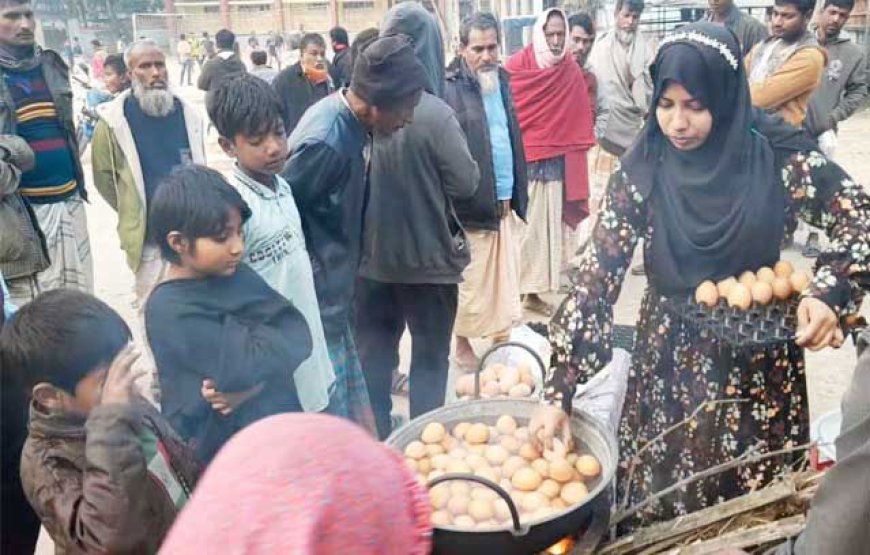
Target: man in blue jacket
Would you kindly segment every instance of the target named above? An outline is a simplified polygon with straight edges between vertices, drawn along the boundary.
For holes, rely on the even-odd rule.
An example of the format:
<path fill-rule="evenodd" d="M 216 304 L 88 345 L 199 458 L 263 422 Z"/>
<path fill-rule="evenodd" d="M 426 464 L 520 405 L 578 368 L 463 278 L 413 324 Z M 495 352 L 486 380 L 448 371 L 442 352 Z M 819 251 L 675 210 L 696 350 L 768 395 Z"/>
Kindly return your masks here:
<path fill-rule="evenodd" d="M 350 325 L 351 306 L 361 256 L 364 210 L 368 192 L 367 174 L 371 147 L 371 134 L 390 135 L 410 123 L 426 83 L 426 74 L 406 36 L 377 38 L 356 59 L 350 88 L 340 90 L 315 104 L 304 115 L 289 139 L 290 157 L 281 175 L 290 184 L 299 210 L 307 247 L 310 255 L 319 305 L 329 352 L 336 373 L 336 387 L 329 409 L 331 413 L 349 418 L 374 431 L 372 412 Z"/>

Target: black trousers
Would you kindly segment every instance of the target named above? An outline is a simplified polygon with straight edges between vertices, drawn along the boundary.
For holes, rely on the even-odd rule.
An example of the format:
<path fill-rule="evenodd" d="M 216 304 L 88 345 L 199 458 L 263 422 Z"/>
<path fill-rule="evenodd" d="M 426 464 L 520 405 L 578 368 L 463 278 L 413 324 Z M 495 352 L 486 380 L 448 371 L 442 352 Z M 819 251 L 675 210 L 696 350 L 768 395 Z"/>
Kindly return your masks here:
<path fill-rule="evenodd" d="M 412 358 L 410 370 L 410 414 L 412 418 L 442 406 L 444 402 L 449 363 L 450 344 L 457 308 L 458 286 L 434 284 L 393 284 L 361 279 L 357 287 L 356 334 L 357 345 L 380 438 L 384 439 L 392 432 L 390 415 L 392 408 L 391 389 L 393 372 L 399 363 L 399 343 L 406 324 L 412 337 Z"/>

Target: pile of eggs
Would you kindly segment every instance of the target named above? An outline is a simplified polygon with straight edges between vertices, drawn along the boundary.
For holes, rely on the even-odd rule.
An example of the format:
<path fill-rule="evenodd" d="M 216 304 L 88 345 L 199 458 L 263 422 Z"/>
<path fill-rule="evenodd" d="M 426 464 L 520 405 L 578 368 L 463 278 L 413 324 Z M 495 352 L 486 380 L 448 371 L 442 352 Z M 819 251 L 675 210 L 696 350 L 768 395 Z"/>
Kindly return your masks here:
<path fill-rule="evenodd" d="M 811 279 L 810 275 L 803 271 L 796 271 L 789 261 L 779 261 L 773 268 L 763 267 L 756 272 L 746 271 L 738 277 L 730 277 L 717 283 L 706 281 L 700 284 L 695 291 L 695 302 L 714 308 L 723 298 L 729 306 L 742 310 L 748 310 L 754 303 L 758 306 L 766 306 L 774 300 L 786 300 L 794 294 L 800 294 L 810 285 Z"/>
<path fill-rule="evenodd" d="M 511 497 L 523 522 L 544 519 L 581 502 L 589 495 L 590 483 L 601 474 L 601 465 L 593 455 L 569 452 L 557 438 L 552 450 L 541 452 L 531 444 L 528 427 L 520 427 L 513 417 L 503 414 L 492 427 L 480 422 L 460 422 L 449 431 L 441 423 L 430 423 L 424 429 L 418 441 L 413 441 L 405 447 L 404 454 L 407 463 L 417 474 L 421 482 L 428 482 L 446 473 L 467 473 L 485 478 L 501 486 Z M 491 489 L 471 481 L 451 480 L 432 487 L 429 492 L 433 526 L 451 525 L 464 528 L 479 529 L 502 527 L 513 523 L 507 502 Z"/>
<path fill-rule="evenodd" d="M 508 397 L 515 398 L 526 398 L 532 395 L 535 389 L 535 383 L 529 364 L 522 362 L 515 367 L 498 363 L 488 366 L 480 372 L 480 397 L 485 398 Z M 461 375 L 456 381 L 455 388 L 457 399 L 469 399 L 473 397 L 475 392 L 475 373 Z"/>

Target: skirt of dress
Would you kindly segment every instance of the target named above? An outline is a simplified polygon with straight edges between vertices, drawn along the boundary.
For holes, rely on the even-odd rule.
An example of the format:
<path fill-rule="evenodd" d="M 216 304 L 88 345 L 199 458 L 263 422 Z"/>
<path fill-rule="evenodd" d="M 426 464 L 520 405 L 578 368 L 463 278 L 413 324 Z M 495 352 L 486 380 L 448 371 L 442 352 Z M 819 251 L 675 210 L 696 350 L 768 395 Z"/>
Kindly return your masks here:
<path fill-rule="evenodd" d="M 619 499 L 630 506 L 695 473 L 734 459 L 753 448 L 764 452 L 799 446 L 809 440 L 809 418 L 803 351 L 793 343 L 787 343 L 759 352 L 737 352 L 704 333 L 700 333 L 672 316 L 663 304 L 663 298 L 648 289 L 642 304 L 623 415 L 620 426 L 620 463 L 618 471 Z M 799 452 L 747 465 L 695 482 L 653 504 L 623 525 L 627 529 L 691 512 L 743 494 L 763 486 L 776 476 L 803 459 L 804 453 Z M 677 427 L 642 453 L 633 472 L 629 472 L 636 453 L 646 444 L 673 426 Z M 702 402 L 725 400 L 700 412 L 696 418 L 680 426 Z"/>

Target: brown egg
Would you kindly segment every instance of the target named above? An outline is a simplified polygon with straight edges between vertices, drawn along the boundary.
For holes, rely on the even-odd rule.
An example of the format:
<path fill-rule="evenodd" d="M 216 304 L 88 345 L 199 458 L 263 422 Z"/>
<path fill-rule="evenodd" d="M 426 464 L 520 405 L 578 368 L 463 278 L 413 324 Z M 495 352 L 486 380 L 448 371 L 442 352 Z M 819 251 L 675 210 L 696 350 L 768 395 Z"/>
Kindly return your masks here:
<path fill-rule="evenodd" d="M 793 266 L 790 262 L 783 260 L 779 260 L 774 267 L 774 272 L 778 278 L 779 277 L 788 278 L 795 271 Z"/>
<path fill-rule="evenodd" d="M 451 524 L 452 520 L 451 516 L 447 511 L 441 510 L 437 510 L 432 512 L 430 519 L 430 523 L 435 527 L 442 526 L 446 526 Z"/>
<path fill-rule="evenodd" d="M 472 499 L 468 505 L 468 513 L 476 522 L 483 522 L 491 519 L 494 515 L 494 510 L 491 501 L 476 499 Z"/>
<path fill-rule="evenodd" d="M 521 370 L 521 383 L 528 385 L 532 389 L 534 389 L 535 383 L 534 378 L 530 370 Z"/>
<path fill-rule="evenodd" d="M 588 495 L 588 490 L 582 482 L 570 482 L 563 487 L 560 496 L 569 506 L 579 503 Z"/>
<path fill-rule="evenodd" d="M 579 457 L 580 456 L 576 453 L 569 453 L 566 457 L 567 462 L 573 466 L 574 465 L 575 465 Z"/>
<path fill-rule="evenodd" d="M 505 521 L 511 518 L 511 515 L 509 507 L 507 503 L 504 499 L 499 498 L 493 502 L 493 508 L 496 518 L 500 521 Z"/>
<path fill-rule="evenodd" d="M 560 511 L 567 508 L 568 504 L 560 497 L 557 497 L 551 501 L 551 507 L 555 510 Z"/>
<path fill-rule="evenodd" d="M 483 369 L 480 373 L 481 384 L 498 380 L 498 376 L 493 366 L 488 367 Z"/>
<path fill-rule="evenodd" d="M 458 444 L 456 439 L 452 436 L 447 436 L 441 444 L 441 445 L 445 452 L 449 452 L 453 450 Z"/>
<path fill-rule="evenodd" d="M 756 282 L 757 280 L 756 276 L 753 272 L 749 271 L 745 271 L 739 276 L 738 282 L 742 284 L 748 288 L 751 288 L 752 284 Z"/>
<path fill-rule="evenodd" d="M 531 462 L 531 467 L 537 472 L 544 478 L 549 477 L 549 465 L 548 461 L 542 458 L 540 458 Z"/>
<path fill-rule="evenodd" d="M 697 288 L 695 294 L 695 301 L 700 304 L 703 304 L 709 307 L 714 307 L 719 299 L 718 291 L 716 285 L 711 281 L 703 281 Z"/>
<path fill-rule="evenodd" d="M 470 453 L 465 459 L 465 463 L 473 470 L 483 467 L 488 467 L 489 463 L 484 456 L 473 453 Z"/>
<path fill-rule="evenodd" d="M 528 492 L 536 490 L 541 485 L 542 481 L 540 474 L 533 469 L 528 467 L 517 470 L 511 478 L 511 481 L 514 487 L 521 491 Z"/>
<path fill-rule="evenodd" d="M 486 460 L 493 465 L 501 465 L 507 460 L 510 454 L 505 448 L 500 445 L 491 445 L 487 447 L 485 455 Z"/>
<path fill-rule="evenodd" d="M 774 282 L 772 287 L 774 296 L 776 299 L 783 300 L 788 299 L 792 293 L 792 288 L 789 279 L 784 277 L 777 277 Z"/>
<path fill-rule="evenodd" d="M 515 437 L 522 443 L 528 441 L 529 437 L 529 431 L 528 427 L 519 427 L 514 434 L 514 438 Z"/>
<path fill-rule="evenodd" d="M 718 293 L 720 298 L 727 298 L 729 292 L 732 286 L 736 284 L 737 282 L 736 278 L 730 277 L 717 283 L 717 287 Z"/>
<path fill-rule="evenodd" d="M 413 441 L 407 445 L 405 449 L 405 456 L 409 458 L 416 459 L 420 459 L 426 456 L 426 451 L 425 446 L 422 442 L 418 441 Z"/>
<path fill-rule="evenodd" d="M 473 518 L 465 514 L 461 515 L 457 516 L 453 519 L 453 525 L 457 527 L 464 528 L 473 528 L 477 525 Z"/>
<path fill-rule="evenodd" d="M 541 457 L 541 453 L 530 443 L 525 443 L 520 447 L 519 454 L 521 456 L 525 459 L 530 462 Z"/>
<path fill-rule="evenodd" d="M 470 396 L 474 394 L 474 389 L 475 385 L 474 374 L 465 374 L 457 378 L 455 384 L 455 391 L 458 396 Z"/>
<path fill-rule="evenodd" d="M 517 369 L 508 367 L 502 373 L 499 378 L 499 385 L 502 393 L 507 394 L 512 388 L 520 383 L 520 374 Z"/>
<path fill-rule="evenodd" d="M 426 449 L 427 455 L 431 457 L 434 456 L 446 453 L 445 449 L 442 444 L 434 444 L 426 445 Z"/>
<path fill-rule="evenodd" d="M 602 469 L 600 463 L 597 458 L 592 455 L 581 455 L 577 461 L 575 467 L 582 477 L 586 479 L 596 478 L 600 474 Z"/>
<path fill-rule="evenodd" d="M 793 289 L 797 293 L 801 293 L 810 285 L 811 281 L 811 277 L 807 272 L 801 271 L 796 271 L 789 277 L 790 283 Z"/>
<path fill-rule="evenodd" d="M 523 498 L 522 505 L 522 509 L 526 512 L 533 513 L 542 507 L 549 506 L 549 498 L 542 494 L 535 491 L 529 493 Z"/>
<path fill-rule="evenodd" d="M 433 470 L 431 463 L 429 458 L 424 458 L 417 461 L 417 470 L 422 474 L 427 474 Z"/>
<path fill-rule="evenodd" d="M 742 310 L 746 310 L 751 306 L 752 298 L 751 294 L 748 288 L 742 284 L 736 283 L 730 289 L 727 298 L 728 305 Z"/>
<path fill-rule="evenodd" d="M 769 304 L 773 297 L 773 290 L 771 285 L 764 281 L 758 281 L 752 285 L 751 290 L 752 300 L 762 306 Z"/>
<path fill-rule="evenodd" d="M 412 471 L 417 472 L 418 470 L 418 465 L 416 460 L 412 458 L 406 458 L 405 461 L 408 466 Z"/>
<path fill-rule="evenodd" d="M 561 483 L 569 482 L 573 475 L 573 467 L 564 459 L 555 459 L 550 461 L 549 470 L 549 477 Z"/>
<path fill-rule="evenodd" d="M 529 397 L 532 392 L 532 388 L 528 385 L 524 383 L 519 383 L 514 386 L 508 391 L 508 396 L 512 398 L 522 398 Z"/>
<path fill-rule="evenodd" d="M 497 397 L 501 395 L 501 390 L 497 381 L 489 381 L 484 384 L 481 390 L 481 397 L 489 398 Z"/>
<path fill-rule="evenodd" d="M 498 418 L 495 426 L 500 433 L 505 434 L 510 434 L 511 435 L 515 433 L 518 426 L 516 420 L 512 416 L 508 415 L 503 415 Z"/>
<path fill-rule="evenodd" d="M 485 500 L 491 502 L 500 497 L 496 492 L 486 487 L 480 486 L 474 486 L 471 491 L 471 496 L 470 496 L 472 500 Z"/>
<path fill-rule="evenodd" d="M 466 496 L 457 496 L 455 495 L 450 497 L 447 504 L 447 510 L 454 516 L 454 520 L 458 516 L 467 514 L 470 499 Z"/>
<path fill-rule="evenodd" d="M 431 457 L 430 461 L 433 469 L 441 470 L 445 470 L 449 464 L 451 459 L 452 458 L 445 454 L 439 454 Z"/>
<path fill-rule="evenodd" d="M 761 267 L 756 273 L 757 280 L 772 284 L 776 276 L 775 272 L 771 268 L 767 267 Z"/>
<path fill-rule="evenodd" d="M 433 509 L 434 510 L 445 509 L 450 498 L 450 491 L 445 482 L 437 485 L 429 490 L 429 497 L 430 503 Z"/>
<path fill-rule="evenodd" d="M 561 485 L 553 479 L 545 479 L 537 491 L 545 495 L 548 499 L 552 499 L 558 497 L 560 493 L 561 489 Z"/>
<path fill-rule="evenodd" d="M 453 459 L 448 465 L 445 472 L 452 473 L 472 473 L 472 468 L 463 460 L 459 460 Z"/>
<path fill-rule="evenodd" d="M 460 422 L 454 426 L 452 432 L 454 436 L 458 439 L 464 439 L 464 435 L 471 426 L 471 423 L 467 422 Z"/>
<path fill-rule="evenodd" d="M 454 480 L 449 482 L 448 483 L 450 490 L 452 496 L 460 496 L 469 497 L 471 490 L 471 486 L 469 482 L 465 481 Z"/>
<path fill-rule="evenodd" d="M 490 433 L 489 429 L 485 424 L 479 423 L 475 423 L 467 430 L 464 436 L 466 442 L 472 445 L 484 444 L 488 442 Z"/>
<path fill-rule="evenodd" d="M 504 436 L 499 440 L 499 444 L 511 454 L 515 453 L 519 450 L 521 443 L 513 436 Z"/>
<path fill-rule="evenodd" d="M 510 479 L 520 469 L 528 466 L 528 462 L 524 458 L 517 456 L 512 456 L 506 460 L 501 469 L 503 477 Z"/>

